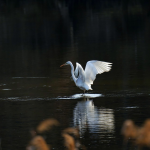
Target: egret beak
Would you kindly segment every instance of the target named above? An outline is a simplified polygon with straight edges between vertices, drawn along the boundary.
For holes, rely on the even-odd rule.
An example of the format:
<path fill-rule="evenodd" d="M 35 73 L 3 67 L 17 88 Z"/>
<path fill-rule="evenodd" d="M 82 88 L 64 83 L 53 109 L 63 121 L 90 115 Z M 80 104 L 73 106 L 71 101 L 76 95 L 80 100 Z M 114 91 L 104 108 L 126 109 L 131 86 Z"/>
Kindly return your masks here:
<path fill-rule="evenodd" d="M 64 66 L 65 65 L 67 64 L 62 64 L 60 67 Z"/>

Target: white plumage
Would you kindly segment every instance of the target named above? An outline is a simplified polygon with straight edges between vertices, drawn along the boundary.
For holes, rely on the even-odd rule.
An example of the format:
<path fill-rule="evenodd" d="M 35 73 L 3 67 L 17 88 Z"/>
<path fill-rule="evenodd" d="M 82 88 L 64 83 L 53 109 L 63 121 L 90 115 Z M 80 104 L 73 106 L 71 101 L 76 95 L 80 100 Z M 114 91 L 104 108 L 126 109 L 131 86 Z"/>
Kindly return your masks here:
<path fill-rule="evenodd" d="M 74 72 L 74 67 L 72 63 L 70 62 L 72 61 L 68 61 L 64 64 L 59 67 L 61 67 L 65 65 L 70 65 L 71 67 L 71 71 L 72 77 L 77 87 L 78 87 L 85 92 L 85 91 L 92 90 L 91 86 L 96 78 L 96 75 L 99 74 L 104 73 L 102 72 L 107 72 L 111 70 L 112 63 L 100 61 L 94 60 L 90 60 L 92 61 L 88 61 L 85 68 L 85 72 L 84 70 L 80 64 L 78 63 L 76 63 L 76 68 Z"/>

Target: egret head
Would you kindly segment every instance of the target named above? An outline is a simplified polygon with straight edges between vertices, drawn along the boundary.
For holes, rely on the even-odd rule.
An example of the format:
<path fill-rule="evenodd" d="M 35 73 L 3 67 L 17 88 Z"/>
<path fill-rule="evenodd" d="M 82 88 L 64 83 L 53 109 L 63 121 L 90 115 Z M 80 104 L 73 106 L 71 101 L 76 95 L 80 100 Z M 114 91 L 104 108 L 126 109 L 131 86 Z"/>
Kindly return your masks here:
<path fill-rule="evenodd" d="M 70 61 L 67 61 L 66 63 L 60 66 L 61 67 L 66 65 L 70 65 Z"/>

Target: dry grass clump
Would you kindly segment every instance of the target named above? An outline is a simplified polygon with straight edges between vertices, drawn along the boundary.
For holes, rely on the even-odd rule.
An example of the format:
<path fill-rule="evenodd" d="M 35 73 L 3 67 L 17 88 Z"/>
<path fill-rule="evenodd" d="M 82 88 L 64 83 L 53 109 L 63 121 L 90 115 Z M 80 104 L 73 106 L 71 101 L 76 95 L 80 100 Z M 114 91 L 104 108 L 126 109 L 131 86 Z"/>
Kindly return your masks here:
<path fill-rule="evenodd" d="M 49 147 L 42 136 L 35 136 L 30 142 L 26 149 L 27 150 L 36 150 L 34 149 L 39 150 L 50 150 L 50 145 Z"/>
<path fill-rule="evenodd" d="M 60 125 L 58 121 L 55 119 L 47 119 L 43 121 L 37 126 L 37 128 L 36 129 L 38 133 L 42 133 L 46 131 L 48 131 L 54 126 L 59 126 Z"/>
<path fill-rule="evenodd" d="M 126 144 L 130 142 L 134 145 L 138 147 L 140 149 L 144 148 L 145 147 L 150 148 L 150 119 L 147 119 L 141 127 L 136 126 L 132 120 L 126 120 L 123 124 L 121 132 L 122 136 L 123 134 L 124 140 L 124 141 Z"/>
<path fill-rule="evenodd" d="M 26 150 L 50 150 L 54 148 L 56 147 L 53 145 L 61 146 L 61 149 L 72 150 L 86 150 L 86 149 L 80 142 L 80 138 L 79 129 L 74 127 L 70 127 L 62 130 L 60 130 L 60 123 L 55 119 L 47 119 L 39 123 L 39 125 L 34 129 L 36 130 L 31 130 L 31 132 L 30 133 L 32 138 L 26 148 Z M 53 138 L 55 137 L 56 139 Z"/>

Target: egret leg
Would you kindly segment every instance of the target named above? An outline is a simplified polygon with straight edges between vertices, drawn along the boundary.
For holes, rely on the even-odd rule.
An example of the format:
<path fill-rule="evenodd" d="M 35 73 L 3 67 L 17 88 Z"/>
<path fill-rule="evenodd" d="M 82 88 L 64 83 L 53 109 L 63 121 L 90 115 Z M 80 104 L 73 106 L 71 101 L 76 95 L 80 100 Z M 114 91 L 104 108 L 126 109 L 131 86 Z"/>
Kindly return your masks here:
<path fill-rule="evenodd" d="M 84 92 L 82 95 L 83 97 L 85 94 L 85 89 Z"/>

